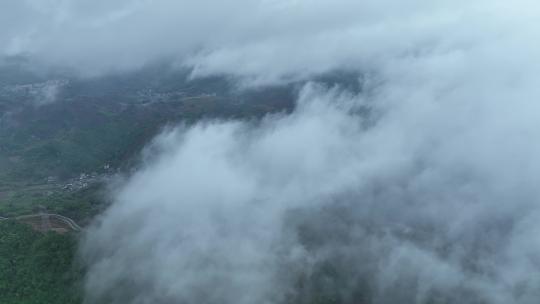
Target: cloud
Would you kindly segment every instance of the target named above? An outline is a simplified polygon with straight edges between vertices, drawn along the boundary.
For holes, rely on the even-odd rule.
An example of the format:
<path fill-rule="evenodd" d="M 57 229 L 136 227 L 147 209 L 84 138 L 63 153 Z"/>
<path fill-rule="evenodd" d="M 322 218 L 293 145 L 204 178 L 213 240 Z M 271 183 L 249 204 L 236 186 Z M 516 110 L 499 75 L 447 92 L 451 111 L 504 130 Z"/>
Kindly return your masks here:
<path fill-rule="evenodd" d="M 335 70 L 351 71 L 359 77 L 361 92 L 309 83 L 302 89 L 293 113 L 268 116 L 259 121 L 207 121 L 166 130 L 146 149 L 143 167 L 114 191 L 115 202 L 89 229 L 81 246 L 81 256 L 87 264 L 86 301 L 116 303 L 305 303 L 319 301 L 390 303 L 425 303 L 431 301 L 462 303 L 536 303 L 539 294 L 537 273 L 540 248 L 538 241 L 540 149 L 539 141 L 540 51 L 536 22 L 540 14 L 536 2 L 523 0 L 511 2 L 495 1 L 264 1 L 7 1 L 0 6 L 0 40 L 5 56 L 24 55 L 46 65 L 70 67 L 87 74 L 133 69 L 160 59 L 193 69 L 193 77 L 224 74 L 234 76 L 248 86 L 304 80 Z"/>
<path fill-rule="evenodd" d="M 127 293 L 113 294 L 113 302 L 150 302 L 185 301 L 231 302 L 250 303 L 270 300 L 284 300 L 284 290 L 291 288 L 274 276 L 283 260 L 303 259 L 302 248 L 279 238 L 284 209 L 305 204 L 308 198 L 315 199 L 335 186 L 329 175 L 332 163 L 322 164 L 323 159 L 330 158 L 326 151 L 341 148 L 346 125 L 339 122 L 346 115 L 322 103 L 318 105 L 306 105 L 306 111 L 328 110 L 324 118 L 313 116 L 308 120 L 299 115 L 270 118 L 254 129 L 247 123 L 230 122 L 201 124 L 184 132 L 180 129 L 168 132 L 157 138 L 155 144 L 161 152 L 158 160 L 150 161 L 151 165 L 136 174 L 119 195 L 117 203 L 107 212 L 102 223 L 89 233 L 87 242 L 83 250 L 93 265 L 87 284 L 90 300 L 102 299 L 111 294 L 111 287 L 127 284 Z M 313 147 L 305 142 L 320 145 L 324 150 L 307 157 L 306 152 Z M 321 124 L 326 117 L 339 124 L 326 128 Z M 319 192 L 307 190 L 327 182 L 331 183 Z M 126 282 L 126 271 L 140 279 Z M 153 253 L 141 251 L 139 246 L 150 249 Z M 276 292 L 269 290 L 270 285 L 282 290 Z M 105 245 L 112 241 L 117 242 L 118 247 Z M 129 231 L 130 237 L 123 237 L 122 231 Z M 150 292 L 139 293 L 140 287 Z M 296 136 L 301 136 L 304 140 L 299 142 Z M 176 231 L 168 231 L 172 224 Z M 119 216 L 127 221 L 115 220 Z M 170 187 L 172 181 L 178 187 Z M 159 274 L 163 270 L 164 278 Z M 145 261 L 138 261 L 144 256 Z"/>
<path fill-rule="evenodd" d="M 439 1 L 435 4 L 428 1 L 418 0 L 403 3 L 388 0 L 382 1 L 323 0 L 311 1 L 265 0 L 253 1 L 243 0 L 211 1 L 132 0 L 96 1 L 28 1 L 8 1 L 3 4 L 1 19 L 6 23 L 0 33 L 0 40 L 5 55 L 26 55 L 53 66 L 69 66 L 84 74 L 98 74 L 113 70 L 133 69 L 157 60 L 170 60 L 179 65 L 193 67 L 195 77 L 219 73 L 236 75 L 251 83 L 259 84 L 307 77 L 334 69 L 378 69 L 380 64 L 388 64 L 399 58 L 414 58 L 418 56 L 444 56 L 451 52 L 467 51 L 479 44 L 489 43 L 499 39 L 514 38 L 517 33 L 525 39 L 532 39 L 538 6 L 534 1 L 521 0 L 510 4 L 498 1 Z"/>
<path fill-rule="evenodd" d="M 380 89 L 372 110 L 385 112 L 372 126 L 364 124 L 370 115 L 361 110 L 374 100 L 332 88 L 309 85 L 301 92 L 296 110 L 290 115 L 269 116 L 260 122 L 204 122 L 192 127 L 181 127 L 162 133 L 148 150 L 146 166 L 129 179 L 117 194 L 116 202 L 89 231 L 82 249 L 84 259 L 90 266 L 86 286 L 89 303 L 105 300 L 115 303 L 161 303 L 178 302 L 241 303 L 265 302 L 269 303 L 308 302 L 320 298 L 355 304 L 360 298 L 378 303 L 446 301 L 456 303 L 533 303 L 538 290 L 529 269 L 536 269 L 534 260 L 539 248 L 535 245 L 538 211 L 536 182 L 539 162 L 533 157 L 540 149 L 523 133 L 533 121 L 516 121 L 500 124 L 485 107 L 477 112 L 455 100 L 418 99 L 416 94 L 389 107 L 383 102 L 395 88 L 390 84 Z M 513 149 L 500 148 L 509 140 L 509 132 L 513 133 Z"/>

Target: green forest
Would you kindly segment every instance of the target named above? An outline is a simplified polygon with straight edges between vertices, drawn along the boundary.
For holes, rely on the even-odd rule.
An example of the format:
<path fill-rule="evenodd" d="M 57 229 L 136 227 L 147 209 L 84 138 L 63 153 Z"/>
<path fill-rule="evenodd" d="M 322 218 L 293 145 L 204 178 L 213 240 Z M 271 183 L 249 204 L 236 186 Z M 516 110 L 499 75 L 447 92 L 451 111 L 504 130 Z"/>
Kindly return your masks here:
<path fill-rule="evenodd" d="M 72 234 L 59 234 L 51 232 L 45 234 L 32 230 L 30 226 L 9 220 L 0 221 L 0 304 L 68 304 L 81 302 L 81 282 L 82 270 L 75 261 L 76 247 L 76 236 Z"/>

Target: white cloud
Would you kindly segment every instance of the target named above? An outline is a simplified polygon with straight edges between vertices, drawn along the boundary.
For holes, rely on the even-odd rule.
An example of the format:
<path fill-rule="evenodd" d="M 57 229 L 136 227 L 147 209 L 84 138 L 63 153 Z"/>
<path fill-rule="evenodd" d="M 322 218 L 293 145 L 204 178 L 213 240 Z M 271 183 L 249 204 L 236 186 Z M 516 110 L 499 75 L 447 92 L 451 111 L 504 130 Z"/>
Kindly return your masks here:
<path fill-rule="evenodd" d="M 72 66 L 84 73 L 97 73 L 110 70 L 135 68 L 148 62 L 165 58 L 195 67 L 197 75 L 224 73 L 246 77 L 255 83 L 277 81 L 284 77 L 299 77 L 338 68 L 364 69 L 390 62 L 398 58 L 413 58 L 426 55 L 435 56 L 458 51 L 465 51 L 497 39 L 503 39 L 520 35 L 524 39 L 534 39 L 534 25 L 539 7 L 535 2 L 524 0 L 510 3 L 499 1 L 440 1 L 436 3 L 420 0 L 404 2 L 396 1 L 357 1 L 345 0 L 291 1 L 287 0 L 261 1 L 234 0 L 220 1 L 174 1 L 168 0 L 146 1 L 10 1 L 3 5 L 2 16 L 6 21 L 0 36 L 7 54 L 28 54 L 50 64 Z"/>
<path fill-rule="evenodd" d="M 24 53 L 47 64 L 72 66 L 87 74 L 134 67 L 163 58 L 194 68 L 194 76 L 221 74 L 233 75 L 251 85 L 303 79 L 332 70 L 351 70 L 375 79 L 358 96 L 338 88 L 324 89 L 309 85 L 303 90 L 294 113 L 268 117 L 260 123 L 239 121 L 207 122 L 166 132 L 153 143 L 159 152 L 117 192 L 116 202 L 88 233 L 82 251 L 90 267 L 86 288 L 89 302 L 108 295 L 113 303 L 205 302 L 210 303 L 282 303 L 286 297 L 306 297 L 301 288 L 292 288 L 303 274 L 308 292 L 336 291 L 345 303 L 355 303 L 358 289 L 376 303 L 419 302 L 438 296 L 457 303 L 536 303 L 539 277 L 531 273 L 538 270 L 538 183 L 540 179 L 540 122 L 538 100 L 540 93 L 540 47 L 537 23 L 540 7 L 535 1 L 349 1 L 345 0 L 291 1 L 177 1 L 160 0 L 154 1 L 91 1 L 9 2 L 1 11 L 0 43 L 6 45 L 5 54 Z M 342 280 L 329 278 L 325 286 L 314 285 L 312 276 L 326 263 L 335 268 Z M 363 108 L 368 107 L 374 121 L 365 124 Z"/>

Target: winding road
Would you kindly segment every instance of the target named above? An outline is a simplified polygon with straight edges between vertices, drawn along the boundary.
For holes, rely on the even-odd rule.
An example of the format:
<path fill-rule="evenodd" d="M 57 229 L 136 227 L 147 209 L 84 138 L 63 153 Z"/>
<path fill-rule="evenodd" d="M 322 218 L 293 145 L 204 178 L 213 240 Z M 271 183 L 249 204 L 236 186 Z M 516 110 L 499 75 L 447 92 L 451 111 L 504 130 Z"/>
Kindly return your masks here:
<path fill-rule="evenodd" d="M 0 221 L 5 220 L 11 219 L 20 220 L 30 219 L 36 217 L 41 217 L 41 223 L 42 229 L 47 230 L 51 230 L 51 226 L 50 219 L 56 219 L 62 222 L 68 226 L 74 231 L 81 231 L 82 229 L 75 221 L 67 217 L 57 214 L 55 214 L 40 212 L 41 213 L 25 215 L 9 218 L 4 217 L 0 217 Z"/>

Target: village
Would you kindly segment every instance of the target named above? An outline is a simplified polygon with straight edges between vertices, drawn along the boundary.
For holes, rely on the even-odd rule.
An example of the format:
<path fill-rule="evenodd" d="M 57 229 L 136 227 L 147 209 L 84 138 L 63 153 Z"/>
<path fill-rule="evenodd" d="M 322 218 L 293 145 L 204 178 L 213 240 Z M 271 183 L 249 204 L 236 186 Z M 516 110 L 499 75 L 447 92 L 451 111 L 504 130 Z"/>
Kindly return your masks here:
<path fill-rule="evenodd" d="M 89 173 L 82 172 L 79 176 L 63 181 L 59 181 L 59 179 L 54 176 L 50 176 L 46 178 L 47 184 L 55 186 L 63 191 L 70 192 L 74 192 L 82 190 L 87 188 L 97 183 L 102 182 L 106 180 L 112 176 L 112 170 L 110 164 L 105 164 L 103 167 L 103 173 L 99 173 L 95 172 Z"/>

